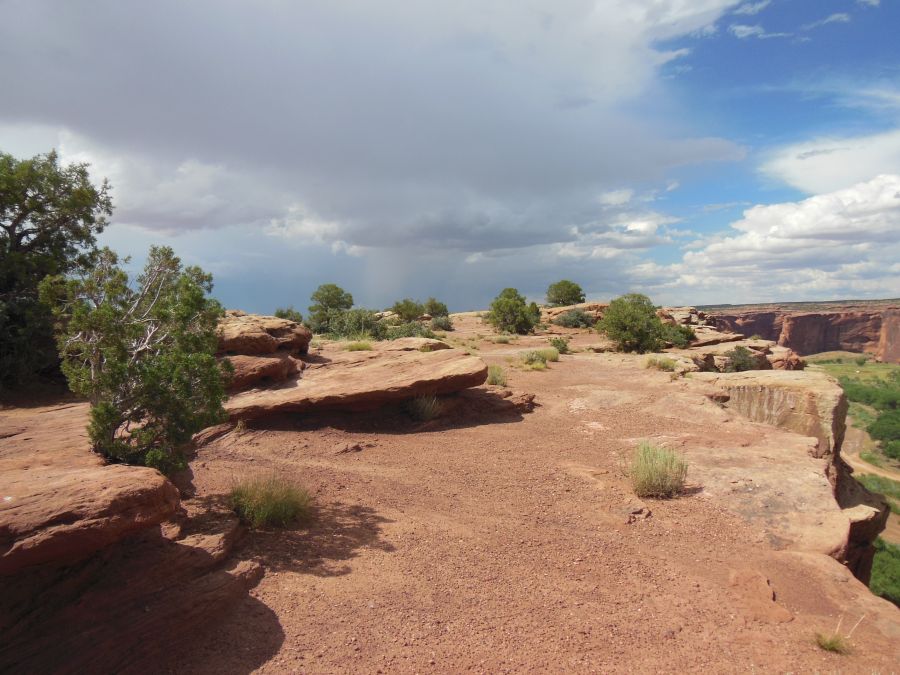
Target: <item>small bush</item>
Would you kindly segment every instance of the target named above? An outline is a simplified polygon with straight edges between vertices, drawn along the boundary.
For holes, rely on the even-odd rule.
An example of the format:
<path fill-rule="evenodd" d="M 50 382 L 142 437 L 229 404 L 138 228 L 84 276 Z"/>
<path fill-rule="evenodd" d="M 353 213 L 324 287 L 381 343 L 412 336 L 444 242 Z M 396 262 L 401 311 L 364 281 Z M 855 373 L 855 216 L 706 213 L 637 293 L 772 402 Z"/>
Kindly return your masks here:
<path fill-rule="evenodd" d="M 502 335 L 495 338 L 494 337 L 494 342 L 498 344 L 509 344 L 511 340 L 509 335 Z"/>
<path fill-rule="evenodd" d="M 372 350 L 372 343 L 365 341 L 355 341 L 346 344 L 345 349 L 347 351 L 367 351 Z"/>
<path fill-rule="evenodd" d="M 327 322 L 329 335 L 334 339 L 355 339 L 361 337 L 376 340 L 385 339 L 386 326 L 376 316 L 372 310 L 361 308 L 347 310 L 333 310 L 328 315 Z"/>
<path fill-rule="evenodd" d="M 562 313 L 553 320 L 553 324 L 569 328 L 591 328 L 594 323 L 594 319 L 583 310 L 577 308 Z"/>
<path fill-rule="evenodd" d="M 492 302 L 490 311 L 486 319 L 498 330 L 505 332 L 523 334 L 530 333 L 540 321 L 540 310 L 534 302 L 527 304 L 525 299 L 515 288 L 505 288 Z"/>
<path fill-rule="evenodd" d="M 676 347 L 680 348 L 684 348 L 688 346 L 692 340 L 696 339 L 696 335 L 691 326 L 663 324 L 662 339 Z"/>
<path fill-rule="evenodd" d="M 757 334 L 752 334 L 749 339 L 754 340 L 761 340 L 763 339 L 761 335 Z"/>
<path fill-rule="evenodd" d="M 435 338 L 435 334 L 427 327 L 418 321 L 413 321 L 385 327 L 384 339 L 393 340 L 406 337 L 418 337 Z"/>
<path fill-rule="evenodd" d="M 868 360 L 865 356 L 860 356 L 862 357 L 857 357 L 855 360 L 855 364 L 858 366 L 865 366 Z"/>
<path fill-rule="evenodd" d="M 627 294 L 612 301 L 597 324 L 597 328 L 617 344 L 619 351 L 645 353 L 649 351 L 657 351 L 662 347 L 664 327 L 656 313 L 656 309 L 648 297 L 640 294 Z"/>
<path fill-rule="evenodd" d="M 418 421 L 428 421 L 437 417 L 441 414 L 443 406 L 438 398 L 434 395 L 422 395 L 409 400 L 406 407 L 408 412 L 412 418 Z"/>
<path fill-rule="evenodd" d="M 630 470 L 630 476 L 635 494 L 640 497 L 670 498 L 679 494 L 683 489 L 688 469 L 687 463 L 677 455 L 674 451 L 654 445 L 648 442 L 642 442 L 636 450 Z"/>
<path fill-rule="evenodd" d="M 441 317 L 446 317 L 450 314 L 446 304 L 430 296 L 423 305 L 424 313 L 428 314 L 434 318 Z"/>
<path fill-rule="evenodd" d="M 505 369 L 498 365 L 489 365 L 488 371 L 487 384 L 501 386 L 506 386 L 507 382 L 507 375 Z"/>
<path fill-rule="evenodd" d="M 274 316 L 280 318 L 292 321 L 298 324 L 302 322 L 302 315 L 299 311 L 295 310 L 293 306 L 289 306 L 285 308 L 277 308 L 275 311 Z"/>
<path fill-rule="evenodd" d="M 562 337 L 554 337 L 549 340 L 551 347 L 555 348 L 559 354 L 569 354 L 569 339 Z"/>
<path fill-rule="evenodd" d="M 305 490 L 286 479 L 273 474 L 269 476 L 243 479 L 235 484 L 230 492 L 229 499 L 232 508 L 243 521 L 253 527 L 276 526 L 283 527 L 295 521 L 304 519 L 309 516 L 310 496 Z"/>
<path fill-rule="evenodd" d="M 645 368 L 652 368 L 663 371 L 669 372 L 673 372 L 676 366 L 676 362 L 672 358 L 652 356 L 645 361 Z"/>
<path fill-rule="evenodd" d="M 430 326 L 432 330 L 453 331 L 453 326 L 450 317 L 446 315 L 441 315 L 439 316 L 435 316 L 431 321 Z"/>
<path fill-rule="evenodd" d="M 405 298 L 394 303 L 394 305 L 389 309 L 399 316 L 402 321 L 407 322 L 414 321 L 425 313 L 423 305 L 409 298 Z"/>
<path fill-rule="evenodd" d="M 741 346 L 737 346 L 732 350 L 725 352 L 724 356 L 730 359 L 726 368 L 726 372 L 740 372 L 752 370 L 756 368 L 756 362 L 751 351 L 745 347 Z"/>

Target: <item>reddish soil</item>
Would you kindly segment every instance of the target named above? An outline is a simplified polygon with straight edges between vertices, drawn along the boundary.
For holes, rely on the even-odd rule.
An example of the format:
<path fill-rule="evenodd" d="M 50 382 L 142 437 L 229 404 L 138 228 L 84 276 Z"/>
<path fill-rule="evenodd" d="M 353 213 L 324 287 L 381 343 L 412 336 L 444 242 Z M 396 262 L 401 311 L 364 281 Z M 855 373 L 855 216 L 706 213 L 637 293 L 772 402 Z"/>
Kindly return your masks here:
<path fill-rule="evenodd" d="M 251 531 L 236 551 L 237 558 L 257 560 L 267 568 L 264 578 L 245 600 L 224 616 L 210 616 L 186 647 L 174 650 L 164 664 L 138 664 L 134 669 L 184 673 L 377 672 L 562 672 L 795 671 L 890 672 L 900 660 L 900 612 L 872 596 L 839 565 L 821 555 L 789 553 L 692 483 L 685 497 L 668 501 L 645 500 L 653 515 L 629 519 L 637 506 L 622 468 L 636 439 L 711 434 L 736 447 L 751 442 L 758 427 L 738 421 L 711 429 L 701 416 L 675 420 L 653 412 L 673 384 L 666 373 L 643 370 L 641 357 L 583 353 L 563 357 L 543 373 L 508 368 L 510 388 L 536 394 L 539 407 L 527 414 L 494 412 L 471 398 L 441 419 L 417 425 L 397 410 L 355 415 L 296 415 L 252 423 L 246 431 L 234 431 L 201 448 L 191 467 L 194 506 L 224 493 L 238 476 L 276 471 L 307 485 L 316 500 L 312 522 L 284 531 Z M 506 357 L 534 344 L 546 345 L 546 337 L 526 337 L 513 344 L 495 344 L 474 336 L 491 332 L 468 315 L 451 337 L 476 341 L 486 362 L 506 365 Z M 845 629 L 869 612 L 853 636 L 854 652 L 844 657 L 822 651 L 813 643 L 816 631 L 832 631 L 842 616 Z M 600 343 L 596 335 L 580 334 L 573 345 Z"/>

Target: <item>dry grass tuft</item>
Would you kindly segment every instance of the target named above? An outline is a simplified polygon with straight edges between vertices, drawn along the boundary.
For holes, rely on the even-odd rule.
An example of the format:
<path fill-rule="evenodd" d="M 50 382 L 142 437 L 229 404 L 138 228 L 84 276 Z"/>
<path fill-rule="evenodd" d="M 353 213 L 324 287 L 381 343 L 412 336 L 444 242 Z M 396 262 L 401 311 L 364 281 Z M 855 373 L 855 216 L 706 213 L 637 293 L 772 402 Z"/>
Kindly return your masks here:
<path fill-rule="evenodd" d="M 409 400 L 406 407 L 411 417 L 418 421 L 428 421 L 438 417 L 441 413 L 443 407 L 440 400 L 434 395 L 423 395 Z"/>
<path fill-rule="evenodd" d="M 642 442 L 635 452 L 629 472 L 635 494 L 640 497 L 671 498 L 680 493 L 683 489 L 688 469 L 687 463 L 672 450 L 654 445 L 648 442 Z"/>
<path fill-rule="evenodd" d="M 367 341 L 354 341 L 346 344 L 345 349 L 347 351 L 367 351 L 372 350 L 372 344 Z"/>
<path fill-rule="evenodd" d="M 645 362 L 645 368 L 652 368 L 663 371 L 671 372 L 675 371 L 676 363 L 673 359 L 667 357 L 649 356 Z"/>
<path fill-rule="evenodd" d="M 498 365 L 490 365 L 488 368 L 487 384 L 491 385 L 506 386 L 507 382 L 507 375 L 505 369 Z"/>
<path fill-rule="evenodd" d="M 269 476 L 245 478 L 235 483 L 230 492 L 229 501 L 232 508 L 242 520 L 253 527 L 276 526 L 283 527 L 295 521 L 308 518 L 311 498 L 305 489 L 282 477 L 273 474 Z"/>

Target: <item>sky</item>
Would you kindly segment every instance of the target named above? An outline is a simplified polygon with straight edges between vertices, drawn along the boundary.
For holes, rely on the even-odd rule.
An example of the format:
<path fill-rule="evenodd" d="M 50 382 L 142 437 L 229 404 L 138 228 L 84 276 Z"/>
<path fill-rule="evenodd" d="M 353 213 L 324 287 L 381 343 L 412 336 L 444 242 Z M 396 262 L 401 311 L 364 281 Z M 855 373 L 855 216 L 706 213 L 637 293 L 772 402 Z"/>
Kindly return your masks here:
<path fill-rule="evenodd" d="M 263 313 L 291 304 L 304 311 L 317 285 L 335 282 L 351 292 L 358 305 L 382 309 L 400 298 L 438 296 L 455 311 L 483 308 L 509 285 L 540 302 L 550 282 L 571 278 L 597 301 L 636 291 L 667 305 L 900 297 L 900 0 L 457 0 L 451 3 L 428 0 L 191 0 L 0 0 L 0 150 L 24 158 L 56 148 L 64 162 L 89 162 L 93 178 L 110 180 L 116 212 L 101 241 L 140 266 L 150 245 L 165 244 L 215 276 L 215 295 L 227 306 Z"/>

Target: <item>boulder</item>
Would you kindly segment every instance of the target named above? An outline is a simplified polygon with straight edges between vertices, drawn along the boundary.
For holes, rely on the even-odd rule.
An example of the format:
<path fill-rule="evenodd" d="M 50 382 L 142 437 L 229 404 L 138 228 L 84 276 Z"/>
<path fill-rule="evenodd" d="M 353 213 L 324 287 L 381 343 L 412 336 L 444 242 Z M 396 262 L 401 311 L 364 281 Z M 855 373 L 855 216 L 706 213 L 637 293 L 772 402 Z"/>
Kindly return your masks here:
<path fill-rule="evenodd" d="M 179 504 L 178 490 L 155 469 L 105 464 L 99 456 L 91 453 L 86 435 L 88 404 L 77 404 L 22 412 L 18 428 L 9 429 L 0 452 L 0 575 L 11 575 L 23 569 L 47 563 L 67 565 L 78 561 L 130 534 L 160 523 L 174 514 Z"/>
<path fill-rule="evenodd" d="M 241 391 L 255 386 L 281 382 L 302 369 L 304 363 L 285 352 L 277 352 L 270 355 L 238 355 L 226 357 L 232 365 L 234 370 L 232 378 L 229 384 L 229 391 Z"/>
<path fill-rule="evenodd" d="M 377 349 L 369 351 L 335 353 L 321 363 L 313 364 L 300 374 L 277 387 L 240 393 L 226 402 L 225 408 L 233 419 L 248 419 L 284 412 L 323 409 L 366 410 L 422 395 L 444 395 L 481 385 L 487 378 L 487 366 L 480 358 L 466 355 L 455 349 L 439 349 L 431 352 Z"/>
<path fill-rule="evenodd" d="M 219 343 L 218 348 L 220 354 L 231 355 L 241 354 L 246 355 L 259 355 L 270 354 L 281 350 L 291 353 L 306 354 L 312 337 L 311 331 L 304 326 L 289 320 L 271 316 L 248 314 L 238 310 L 228 310 L 219 323 L 218 330 Z"/>
<path fill-rule="evenodd" d="M 395 340 L 388 340 L 375 343 L 374 348 L 379 351 L 419 351 L 423 352 L 450 349 L 451 347 L 446 343 L 436 339 L 420 337 L 410 337 L 406 338 L 399 338 Z"/>

